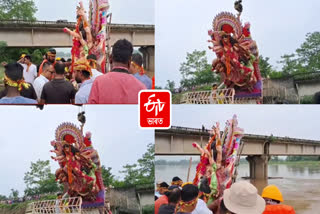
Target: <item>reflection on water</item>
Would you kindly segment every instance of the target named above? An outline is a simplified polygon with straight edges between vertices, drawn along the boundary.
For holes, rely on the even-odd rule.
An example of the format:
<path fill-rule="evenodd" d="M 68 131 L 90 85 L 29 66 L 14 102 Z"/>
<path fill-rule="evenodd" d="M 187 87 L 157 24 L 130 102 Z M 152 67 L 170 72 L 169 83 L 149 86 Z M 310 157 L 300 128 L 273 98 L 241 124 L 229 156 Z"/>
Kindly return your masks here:
<path fill-rule="evenodd" d="M 265 186 L 269 184 L 277 185 L 280 189 L 283 195 L 286 204 L 293 206 L 295 209 L 297 214 L 312 214 L 319 213 L 320 207 L 320 165 L 297 165 L 277 164 L 273 164 L 268 166 L 269 177 L 278 177 L 278 179 L 260 180 L 251 180 L 250 182 L 258 188 L 260 194 Z M 156 165 L 155 176 L 156 174 L 156 181 L 165 181 L 169 183 L 174 176 L 178 176 L 185 181 L 187 180 L 188 165 Z M 240 164 L 238 170 L 238 181 L 243 177 L 249 177 L 249 164 Z M 192 181 L 195 175 L 196 169 L 196 164 L 192 164 L 189 181 Z M 283 179 L 279 179 L 280 176 Z"/>

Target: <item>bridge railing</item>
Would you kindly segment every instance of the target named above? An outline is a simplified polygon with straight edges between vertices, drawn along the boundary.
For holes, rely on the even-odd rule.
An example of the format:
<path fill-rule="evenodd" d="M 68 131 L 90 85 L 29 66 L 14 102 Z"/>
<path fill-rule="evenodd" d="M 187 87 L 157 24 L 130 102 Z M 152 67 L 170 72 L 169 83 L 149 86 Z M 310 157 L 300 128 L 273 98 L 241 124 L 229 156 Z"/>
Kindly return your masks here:
<path fill-rule="evenodd" d="M 71 28 L 75 26 L 76 22 L 62 21 L 36 21 L 18 20 L 0 20 L 0 26 L 2 26 L 11 27 L 9 26 L 15 27 L 15 25 L 22 25 L 36 27 L 34 26 L 42 27 L 46 26 L 47 27 L 57 27 L 61 28 L 65 27 L 69 27 Z M 112 23 L 110 24 L 111 28 L 133 28 L 136 30 L 140 30 L 154 31 L 155 27 L 154 25 L 140 24 L 118 24 Z"/>
<path fill-rule="evenodd" d="M 219 89 L 211 91 L 204 91 L 188 92 L 183 95 L 182 102 L 188 104 L 234 104 L 234 99 L 235 91 L 232 87 L 232 89 Z"/>
<path fill-rule="evenodd" d="M 208 133 L 211 131 L 208 129 L 203 129 L 191 128 L 176 126 L 171 126 L 171 128 L 169 129 L 174 130 L 184 131 L 195 132 L 204 133 Z"/>
<path fill-rule="evenodd" d="M 18 20 L 0 20 L 0 24 L 4 24 L 8 25 L 13 24 L 30 25 L 75 25 L 75 22 L 61 21 L 34 21 Z"/>
<path fill-rule="evenodd" d="M 51 200 L 49 200 L 34 202 L 28 205 L 26 212 L 27 213 L 37 214 L 48 213 L 64 213 L 77 214 L 81 214 L 82 212 L 81 206 L 82 204 L 82 198 L 80 197 L 73 197 L 73 198 Z"/>

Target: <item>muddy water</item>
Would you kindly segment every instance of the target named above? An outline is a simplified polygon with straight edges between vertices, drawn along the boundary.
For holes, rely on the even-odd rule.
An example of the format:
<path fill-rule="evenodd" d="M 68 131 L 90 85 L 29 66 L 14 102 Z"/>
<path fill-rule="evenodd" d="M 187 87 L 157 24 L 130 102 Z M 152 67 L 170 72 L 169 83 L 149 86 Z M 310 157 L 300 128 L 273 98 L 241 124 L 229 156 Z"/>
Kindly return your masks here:
<path fill-rule="evenodd" d="M 269 184 L 274 184 L 278 186 L 282 192 L 284 199 L 284 203 L 293 206 L 298 214 L 311 214 L 320 213 L 320 162 L 319 164 L 307 165 L 277 164 L 268 166 L 269 177 L 283 177 L 281 178 L 262 180 L 253 180 L 251 181 L 258 189 L 260 193 L 265 186 Z M 174 176 L 178 176 L 185 181 L 187 180 L 188 169 L 188 165 L 179 165 L 175 166 L 163 165 L 156 165 L 156 181 L 165 181 L 169 183 Z M 238 180 L 249 175 L 249 164 L 240 164 Z M 190 171 L 189 180 L 191 182 L 195 175 L 196 164 L 193 164 Z"/>

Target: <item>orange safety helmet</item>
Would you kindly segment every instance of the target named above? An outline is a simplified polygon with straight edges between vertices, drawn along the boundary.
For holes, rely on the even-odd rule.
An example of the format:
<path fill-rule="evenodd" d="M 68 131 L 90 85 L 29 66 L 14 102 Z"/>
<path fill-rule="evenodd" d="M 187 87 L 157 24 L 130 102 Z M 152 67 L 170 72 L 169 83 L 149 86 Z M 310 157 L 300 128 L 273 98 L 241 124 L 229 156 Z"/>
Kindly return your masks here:
<path fill-rule="evenodd" d="M 277 186 L 273 185 L 269 185 L 263 189 L 262 196 L 263 198 L 267 198 L 275 200 L 282 202 L 283 202 L 283 198 L 281 193 Z"/>

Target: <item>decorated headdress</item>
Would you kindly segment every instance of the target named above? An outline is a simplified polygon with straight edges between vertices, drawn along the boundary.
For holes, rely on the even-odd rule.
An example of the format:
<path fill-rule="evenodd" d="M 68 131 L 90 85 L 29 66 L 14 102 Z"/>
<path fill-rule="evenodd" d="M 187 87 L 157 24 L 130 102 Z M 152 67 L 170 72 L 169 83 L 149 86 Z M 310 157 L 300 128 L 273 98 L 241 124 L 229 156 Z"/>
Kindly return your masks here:
<path fill-rule="evenodd" d="M 223 31 L 228 34 L 235 33 L 238 37 L 242 35 L 242 27 L 241 23 L 237 17 L 231 13 L 229 12 L 222 12 L 217 15 L 216 16 L 213 21 L 213 30 L 216 31 Z"/>
<path fill-rule="evenodd" d="M 131 60 L 131 64 L 137 68 L 139 69 L 139 74 L 141 75 L 145 74 L 145 70 L 144 70 L 143 66 L 139 66 L 139 65 L 132 61 Z"/>
<path fill-rule="evenodd" d="M 56 140 L 57 141 L 63 142 L 64 141 L 68 142 L 70 144 L 76 143 L 76 142 L 80 145 L 82 145 L 83 141 L 83 137 L 81 131 L 77 126 L 72 123 L 66 122 L 63 123 L 57 127 L 55 134 Z"/>
<path fill-rule="evenodd" d="M 189 196 L 185 198 L 183 196 L 184 187 L 188 185 L 190 185 L 195 186 L 192 188 L 198 188 L 190 182 L 186 182 L 188 183 L 184 183 L 182 186 L 181 199 L 178 203 L 176 207 L 176 211 L 185 211 L 185 209 L 193 206 L 197 203 L 198 199 L 198 196 L 195 197 L 191 199 L 189 199 L 190 196 Z M 188 197 L 189 200 L 187 200 Z"/>
<path fill-rule="evenodd" d="M 90 65 L 88 61 L 89 60 L 83 59 L 81 59 L 79 60 L 74 63 L 74 68 L 73 66 L 74 71 L 79 70 L 77 71 L 81 70 L 80 71 L 84 70 L 89 72 L 91 77 L 92 75 L 91 67 Z"/>
<path fill-rule="evenodd" d="M 172 180 L 171 185 L 173 185 L 182 186 L 183 182 L 179 177 L 174 177 Z"/>
<path fill-rule="evenodd" d="M 131 65 L 132 65 L 138 69 L 139 70 L 139 74 L 142 75 L 146 74 L 145 73 L 145 71 L 143 65 L 143 60 L 142 53 L 141 55 L 138 51 L 136 54 L 135 52 L 132 56 L 132 58 Z"/>
<path fill-rule="evenodd" d="M 56 50 L 54 49 L 49 49 L 47 53 L 46 52 L 47 56 L 54 56 L 55 58 L 56 54 Z"/>
<path fill-rule="evenodd" d="M 28 89 L 30 86 L 30 84 L 26 82 L 22 79 L 17 81 L 14 81 L 11 79 L 6 75 L 4 75 L 4 83 L 8 85 L 9 86 L 18 88 L 19 92 L 20 91 L 24 88 L 23 87 L 26 89 Z"/>
<path fill-rule="evenodd" d="M 23 70 L 22 66 L 18 63 L 13 63 L 5 66 L 6 72 L 5 70 L 4 79 L 4 83 L 9 86 L 17 88 L 20 92 L 23 88 L 23 87 L 27 89 L 30 87 L 30 84 L 25 82 L 25 81 L 22 74 Z M 16 75 L 14 79 L 18 79 L 13 81 L 12 76 Z M 9 77 L 10 76 L 12 77 Z"/>
<path fill-rule="evenodd" d="M 87 59 L 92 69 L 96 69 L 97 59 L 96 55 L 92 54 L 91 54 L 87 56 Z"/>

